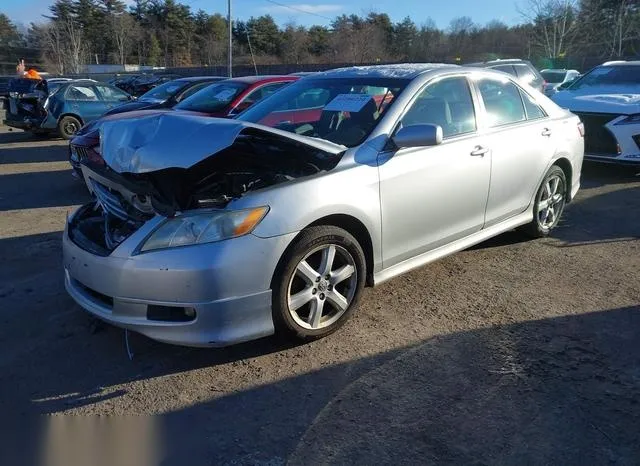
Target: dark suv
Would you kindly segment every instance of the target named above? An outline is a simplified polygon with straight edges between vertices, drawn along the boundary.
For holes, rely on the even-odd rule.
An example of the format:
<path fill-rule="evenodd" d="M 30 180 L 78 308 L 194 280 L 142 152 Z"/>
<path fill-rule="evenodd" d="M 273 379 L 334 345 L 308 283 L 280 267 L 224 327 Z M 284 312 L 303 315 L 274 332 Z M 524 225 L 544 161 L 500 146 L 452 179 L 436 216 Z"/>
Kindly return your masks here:
<path fill-rule="evenodd" d="M 519 81 L 532 87 L 541 92 L 543 92 L 544 86 L 544 79 L 537 69 L 528 61 L 517 59 L 506 59 L 504 60 L 496 60 L 469 64 L 469 66 L 494 69 L 495 70 L 505 72 L 516 77 Z"/>

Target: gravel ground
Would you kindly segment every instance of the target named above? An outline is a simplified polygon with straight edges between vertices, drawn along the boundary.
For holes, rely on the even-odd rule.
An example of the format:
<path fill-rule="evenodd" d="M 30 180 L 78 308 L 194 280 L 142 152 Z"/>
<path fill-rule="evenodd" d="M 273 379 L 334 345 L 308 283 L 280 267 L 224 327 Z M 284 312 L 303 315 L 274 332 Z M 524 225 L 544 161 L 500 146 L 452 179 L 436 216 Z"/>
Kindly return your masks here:
<path fill-rule="evenodd" d="M 587 164 L 583 176 L 583 188 L 551 239 L 528 241 L 513 232 L 366 291 L 360 308 L 343 330 L 323 340 L 296 347 L 272 338 L 224 349 L 188 349 L 156 343 L 136 334 L 130 338 L 135 358 L 128 359 L 122 330 L 96 324 L 65 294 L 62 277 L 60 240 L 66 214 L 89 199 L 83 187 L 72 178 L 66 162 L 66 145 L 60 140 L 39 139 L 0 128 L 0 413 L 95 414 L 155 414 L 152 444 L 164 464 L 184 464 L 182 454 L 189 453 L 189 464 L 294 464 L 393 463 L 404 462 L 492 464 L 634 464 L 640 457 L 640 181 L 633 170 Z M 35 445 L 44 444 L 47 430 Z"/>

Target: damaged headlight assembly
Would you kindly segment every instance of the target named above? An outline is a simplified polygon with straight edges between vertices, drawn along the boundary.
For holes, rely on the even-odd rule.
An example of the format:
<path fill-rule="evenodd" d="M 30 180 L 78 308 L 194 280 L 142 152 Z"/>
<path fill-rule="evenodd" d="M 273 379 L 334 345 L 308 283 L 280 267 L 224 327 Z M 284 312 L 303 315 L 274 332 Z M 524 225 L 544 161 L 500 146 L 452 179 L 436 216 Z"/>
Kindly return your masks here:
<path fill-rule="evenodd" d="M 262 220 L 270 209 L 266 206 L 251 209 L 232 211 L 226 211 L 220 210 L 200 212 L 192 212 L 166 219 L 143 243 L 139 250 L 141 252 L 191 245 L 215 242 L 245 235 L 251 232 Z"/>

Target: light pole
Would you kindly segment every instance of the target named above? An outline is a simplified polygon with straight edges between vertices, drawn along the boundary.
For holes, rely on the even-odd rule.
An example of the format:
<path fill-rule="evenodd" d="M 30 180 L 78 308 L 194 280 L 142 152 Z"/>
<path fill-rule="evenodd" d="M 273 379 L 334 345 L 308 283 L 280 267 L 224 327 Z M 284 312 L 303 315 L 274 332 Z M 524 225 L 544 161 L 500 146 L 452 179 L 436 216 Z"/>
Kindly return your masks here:
<path fill-rule="evenodd" d="M 233 61 L 232 54 L 233 39 L 232 22 L 232 0 L 228 0 L 228 75 L 231 79 L 232 75 L 232 59 Z"/>

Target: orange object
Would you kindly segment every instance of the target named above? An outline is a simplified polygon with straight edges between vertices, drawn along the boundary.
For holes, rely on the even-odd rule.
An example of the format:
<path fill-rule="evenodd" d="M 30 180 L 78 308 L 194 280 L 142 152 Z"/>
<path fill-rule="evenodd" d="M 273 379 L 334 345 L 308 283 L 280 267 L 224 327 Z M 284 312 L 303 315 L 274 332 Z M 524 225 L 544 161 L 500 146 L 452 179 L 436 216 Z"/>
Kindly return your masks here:
<path fill-rule="evenodd" d="M 38 79 L 38 80 L 42 79 L 38 72 L 37 71 L 33 69 L 29 69 L 25 74 L 25 78 L 32 79 Z"/>

